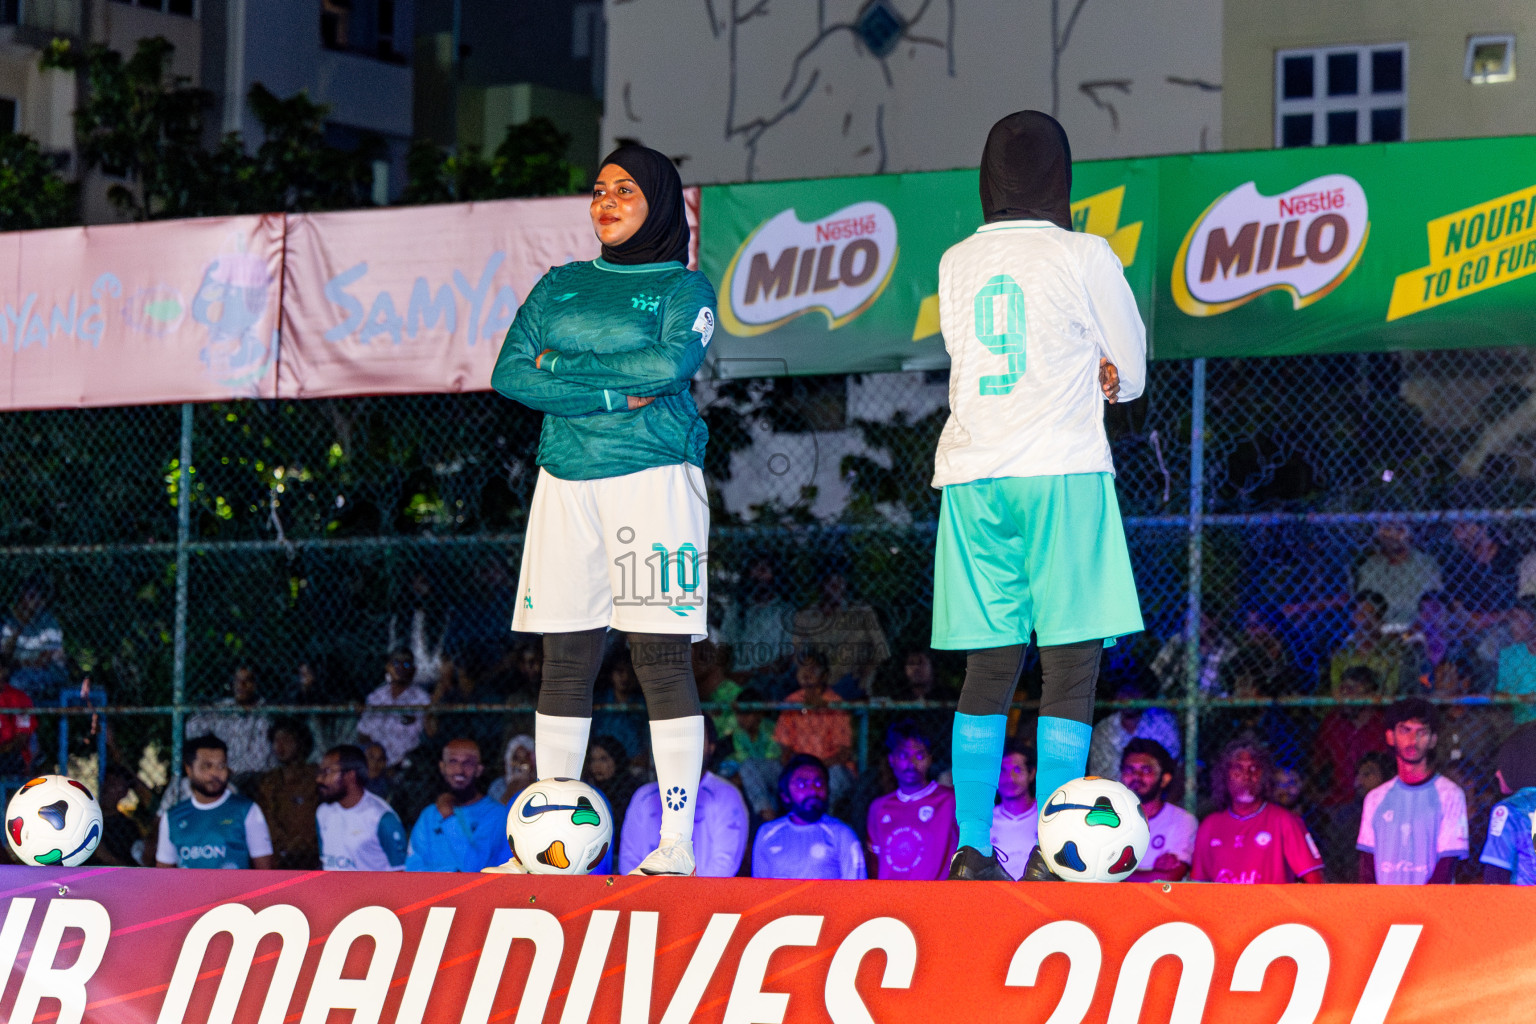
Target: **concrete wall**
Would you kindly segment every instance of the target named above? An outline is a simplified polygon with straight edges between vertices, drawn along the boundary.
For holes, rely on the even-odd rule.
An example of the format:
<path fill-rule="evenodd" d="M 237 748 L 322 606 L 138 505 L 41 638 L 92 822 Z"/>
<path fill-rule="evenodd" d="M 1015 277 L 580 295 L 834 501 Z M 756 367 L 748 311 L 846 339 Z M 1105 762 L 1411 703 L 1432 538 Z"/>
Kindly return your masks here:
<path fill-rule="evenodd" d="M 1528 0 L 1349 0 L 1226 0 L 1221 60 L 1225 69 L 1222 138 L 1227 149 L 1270 148 L 1274 143 L 1275 55 L 1277 50 L 1334 45 L 1408 43 L 1406 138 L 1416 140 L 1536 133 L 1536 4 Z M 1466 47 L 1469 35 L 1515 33 L 1517 79 L 1508 83 L 1473 85 L 1464 79 Z"/>
<path fill-rule="evenodd" d="M 976 164 L 988 126 L 1008 112 L 1031 107 L 1056 112 L 1070 134 L 1075 156 L 1090 158 L 1220 149 L 1222 0 L 892 0 L 909 24 L 901 43 L 884 60 L 875 58 L 850 28 L 863 0 L 761 3 L 756 0 L 607 0 L 608 37 L 603 143 L 630 136 L 681 159 L 686 181 L 711 182 L 954 168 Z"/>

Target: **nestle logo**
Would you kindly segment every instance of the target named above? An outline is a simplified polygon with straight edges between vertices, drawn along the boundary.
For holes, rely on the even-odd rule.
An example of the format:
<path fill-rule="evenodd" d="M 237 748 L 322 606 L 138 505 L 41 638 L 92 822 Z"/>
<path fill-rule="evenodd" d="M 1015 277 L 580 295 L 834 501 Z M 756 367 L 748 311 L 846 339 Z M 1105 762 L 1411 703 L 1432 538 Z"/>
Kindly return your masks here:
<path fill-rule="evenodd" d="M 1341 209 L 1346 205 L 1347 201 L 1344 191 L 1341 187 L 1327 191 L 1322 191 L 1299 194 L 1279 199 L 1278 204 L 1279 216 L 1286 217 L 1303 215 Z"/>
<path fill-rule="evenodd" d="M 849 218 L 816 224 L 816 241 L 821 242 L 833 242 L 866 235 L 873 235 L 877 229 L 877 218 L 873 215 L 857 218 Z"/>

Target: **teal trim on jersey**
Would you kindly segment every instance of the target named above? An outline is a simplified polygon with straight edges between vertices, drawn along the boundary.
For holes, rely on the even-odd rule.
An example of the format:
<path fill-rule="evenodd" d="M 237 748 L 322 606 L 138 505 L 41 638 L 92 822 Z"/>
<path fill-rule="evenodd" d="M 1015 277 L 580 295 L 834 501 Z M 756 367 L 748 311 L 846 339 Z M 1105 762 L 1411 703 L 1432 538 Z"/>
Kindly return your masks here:
<path fill-rule="evenodd" d="M 231 868 L 244 869 L 251 867 L 246 821 L 254 801 L 231 792 L 227 799 L 212 809 L 205 809 L 193 799 L 182 800 L 166 812 L 169 839 L 177 851 L 177 867 L 221 869 Z"/>
<path fill-rule="evenodd" d="M 1144 629 L 1112 476 L 1106 473 L 987 479 L 944 487 L 936 545 L 932 646 L 938 649 L 972 650 L 1029 643 L 1032 632 L 1040 645 L 1050 646 L 1126 635 Z"/>
<path fill-rule="evenodd" d="M 499 393 L 545 413 L 536 462 L 561 480 L 583 480 L 622 476 L 650 468 L 688 463 L 702 468 L 708 433 L 690 392 L 690 381 L 701 364 L 715 321 L 715 292 L 706 277 L 675 262 L 629 266 L 610 265 L 599 259 L 554 267 L 534 286 L 508 332 L 490 382 Z M 626 396 L 653 398 L 653 403 L 631 412 Z M 546 349 L 551 352 L 537 367 L 534 362 Z"/>
<path fill-rule="evenodd" d="M 684 264 L 677 261 L 667 261 L 656 263 L 624 265 L 614 264 L 599 257 L 592 261 L 593 265 L 602 270 L 618 273 L 650 273 L 671 270 L 685 270 Z"/>

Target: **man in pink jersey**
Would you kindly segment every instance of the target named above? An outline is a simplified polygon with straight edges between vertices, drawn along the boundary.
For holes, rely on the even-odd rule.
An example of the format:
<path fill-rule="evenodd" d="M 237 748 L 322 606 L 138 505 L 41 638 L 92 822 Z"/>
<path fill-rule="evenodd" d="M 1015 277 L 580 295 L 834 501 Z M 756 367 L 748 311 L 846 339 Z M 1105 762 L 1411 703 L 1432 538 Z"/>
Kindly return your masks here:
<path fill-rule="evenodd" d="M 1274 773 L 1267 747 L 1246 735 L 1226 745 L 1212 772 L 1213 795 L 1218 809 L 1201 822 L 1197 834 L 1192 874 L 1193 880 L 1251 884 L 1301 882 L 1314 884 L 1323 882 L 1323 863 L 1316 844 L 1299 817 L 1268 799 Z"/>
<path fill-rule="evenodd" d="M 928 779 L 932 761 L 929 741 L 912 719 L 901 719 L 887 730 L 888 762 L 897 781 L 897 790 L 877 798 L 871 805 L 867 819 L 868 847 L 874 859 L 873 878 L 932 881 L 944 878 L 958 841 L 953 792 Z"/>

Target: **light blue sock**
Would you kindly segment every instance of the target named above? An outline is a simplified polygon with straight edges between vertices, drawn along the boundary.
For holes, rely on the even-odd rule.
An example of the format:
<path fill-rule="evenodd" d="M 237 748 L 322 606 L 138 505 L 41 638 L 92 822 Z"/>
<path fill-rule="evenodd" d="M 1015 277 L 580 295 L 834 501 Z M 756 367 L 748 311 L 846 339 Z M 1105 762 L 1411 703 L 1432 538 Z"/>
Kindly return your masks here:
<path fill-rule="evenodd" d="M 956 712 L 952 736 L 952 765 L 959 846 L 970 846 L 984 855 L 992 854 L 990 832 L 1005 739 L 1007 716 L 1002 714 L 978 716 Z"/>
<path fill-rule="evenodd" d="M 1035 787 L 1038 807 L 1043 807 L 1051 794 L 1062 785 L 1085 774 L 1092 733 L 1090 725 L 1073 720 L 1043 715 L 1037 722 L 1037 750 L 1038 766 Z"/>

